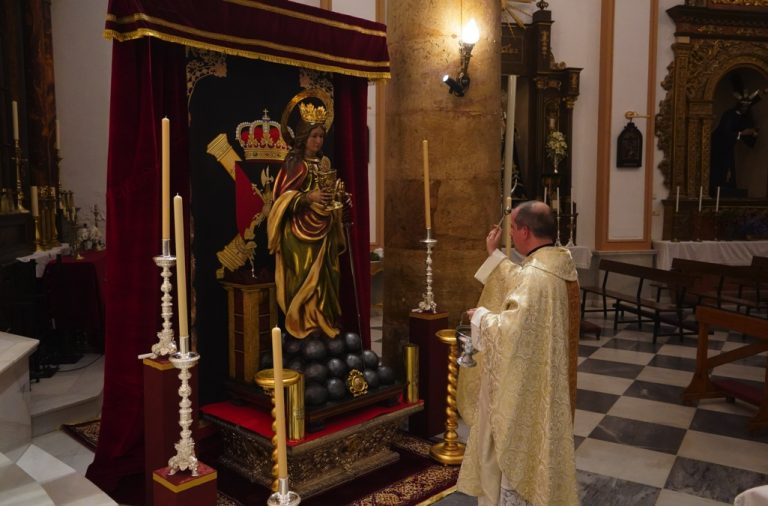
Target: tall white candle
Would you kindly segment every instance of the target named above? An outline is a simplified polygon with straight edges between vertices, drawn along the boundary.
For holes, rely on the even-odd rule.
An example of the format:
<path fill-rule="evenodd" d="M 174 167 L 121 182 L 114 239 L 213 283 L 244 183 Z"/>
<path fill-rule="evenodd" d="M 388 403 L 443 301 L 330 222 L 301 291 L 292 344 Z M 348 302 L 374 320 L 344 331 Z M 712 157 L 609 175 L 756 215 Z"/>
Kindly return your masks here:
<path fill-rule="evenodd" d="M 504 209 L 505 217 L 504 226 L 505 248 L 505 252 L 508 257 L 511 252 L 511 236 L 510 232 L 511 226 L 511 212 L 508 214 L 506 214 L 508 209 L 511 210 L 512 202 L 512 196 L 507 196 L 505 200 L 505 205 Z"/>
<path fill-rule="evenodd" d="M 169 128 L 169 119 L 166 117 L 161 120 L 161 141 L 162 150 L 161 163 L 161 191 L 162 225 L 162 241 L 170 240 L 170 211 L 169 207 L 170 191 L 170 169 Z"/>
<path fill-rule="evenodd" d="M 517 75 L 508 75 L 507 92 L 507 100 L 506 123 L 504 150 L 504 165 L 503 194 L 508 197 L 511 193 L 512 181 L 512 173 L 514 146 L 514 129 L 516 101 L 516 89 Z"/>
<path fill-rule="evenodd" d="M 702 206 L 703 190 L 703 186 L 700 186 L 699 198 L 698 203 L 698 211 L 701 212 L 702 210 Z"/>
<path fill-rule="evenodd" d="M 720 192 L 721 189 L 719 185 L 717 188 L 716 197 L 716 201 L 715 212 L 719 212 L 719 208 Z"/>
<path fill-rule="evenodd" d="M 56 141 L 55 147 L 57 151 L 59 151 L 61 146 L 60 133 L 61 129 L 59 120 L 57 119 L 55 123 L 56 130 L 55 137 L 55 143 Z"/>
<path fill-rule="evenodd" d="M 174 198 L 175 243 L 177 279 L 177 291 L 179 323 L 180 349 L 181 353 L 187 353 L 189 335 L 187 317 L 187 293 L 185 251 L 184 217 L 183 210 L 183 201 L 181 196 L 177 195 Z"/>
<path fill-rule="evenodd" d="M 14 142 L 19 140 L 19 134 L 18 111 L 18 105 L 15 99 L 12 103 L 12 116 L 13 138 Z"/>
<path fill-rule="evenodd" d="M 38 186 L 30 186 L 30 191 L 31 209 L 33 217 L 38 217 L 39 215 L 38 191 Z"/>
<path fill-rule="evenodd" d="M 428 143 L 425 138 L 422 142 L 424 189 L 425 222 L 426 226 L 426 229 L 431 229 L 430 199 L 429 182 L 429 173 L 428 150 Z"/>
<path fill-rule="evenodd" d="M 543 202 L 546 203 L 547 203 L 548 189 L 549 188 L 545 186 L 544 189 Z"/>
<path fill-rule="evenodd" d="M 272 332 L 273 374 L 275 384 L 274 395 L 276 416 L 275 417 L 278 457 L 278 478 L 287 478 L 287 449 L 285 421 L 285 407 L 283 385 L 283 376 L 282 353 L 281 332 L 278 327 L 273 327 Z"/>
<path fill-rule="evenodd" d="M 676 213 L 679 212 L 679 199 L 680 189 L 679 184 L 676 188 L 675 210 Z"/>

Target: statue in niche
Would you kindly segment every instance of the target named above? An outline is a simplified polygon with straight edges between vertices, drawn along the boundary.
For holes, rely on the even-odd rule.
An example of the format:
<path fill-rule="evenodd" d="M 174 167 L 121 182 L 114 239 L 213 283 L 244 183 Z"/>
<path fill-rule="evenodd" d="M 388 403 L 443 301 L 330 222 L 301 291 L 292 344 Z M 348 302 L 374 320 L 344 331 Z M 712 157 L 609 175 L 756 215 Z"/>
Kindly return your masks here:
<path fill-rule="evenodd" d="M 751 109 L 761 98 L 759 89 L 751 92 L 745 89 L 738 73 L 732 73 L 731 78 L 737 103 L 732 107 L 724 112 L 711 136 L 710 166 L 710 182 L 709 193 L 713 198 L 720 186 L 722 196 L 740 198 L 748 196 L 746 190 L 738 188 L 736 184 L 736 146 L 740 142 L 750 148 L 754 147 L 758 138 L 758 132 L 751 113 Z"/>

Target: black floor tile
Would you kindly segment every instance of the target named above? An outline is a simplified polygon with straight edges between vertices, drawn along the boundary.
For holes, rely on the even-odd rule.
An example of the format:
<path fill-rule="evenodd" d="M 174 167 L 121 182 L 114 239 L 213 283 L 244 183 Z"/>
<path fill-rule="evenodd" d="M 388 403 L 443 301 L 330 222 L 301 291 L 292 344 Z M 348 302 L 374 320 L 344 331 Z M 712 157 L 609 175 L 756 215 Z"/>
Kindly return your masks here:
<path fill-rule="evenodd" d="M 588 437 L 592 438 L 671 454 L 676 454 L 686 433 L 685 429 L 666 426 L 658 424 L 633 420 L 607 415 L 601 421 Z"/>
<path fill-rule="evenodd" d="M 684 388 L 670 385 L 649 382 L 645 381 L 637 380 L 624 392 L 625 396 L 633 397 L 674 404 L 680 404 Z"/>
<path fill-rule="evenodd" d="M 643 366 L 634 364 L 629 364 L 588 358 L 578 366 L 578 371 L 611 376 L 615 376 L 624 378 L 633 379 L 642 371 Z"/>
<path fill-rule="evenodd" d="M 747 428 L 747 424 L 751 417 L 702 409 L 698 409 L 693 418 L 690 428 L 692 430 L 759 442 L 768 443 L 768 433 L 759 433 L 751 434 Z"/>
<path fill-rule="evenodd" d="M 588 357 L 597 350 L 600 348 L 596 346 L 582 345 L 581 343 L 578 348 L 578 356 L 581 357 Z"/>
<path fill-rule="evenodd" d="M 585 471 L 577 470 L 577 479 L 581 489 L 580 500 L 582 506 L 622 506 L 628 505 L 639 506 L 654 506 L 660 493 L 659 488 L 592 473 Z"/>
<path fill-rule="evenodd" d="M 693 372 L 696 368 L 696 360 L 694 359 L 679 357 L 664 355 L 656 355 L 648 364 L 649 366 Z"/>
<path fill-rule="evenodd" d="M 612 394 L 578 389 L 576 397 L 576 405 L 577 409 L 600 413 L 606 413 L 621 396 Z"/>
<path fill-rule="evenodd" d="M 733 503 L 735 496 L 747 489 L 768 483 L 768 475 L 681 457 L 677 457 L 668 477 L 665 488 L 696 496 L 727 503 Z"/>

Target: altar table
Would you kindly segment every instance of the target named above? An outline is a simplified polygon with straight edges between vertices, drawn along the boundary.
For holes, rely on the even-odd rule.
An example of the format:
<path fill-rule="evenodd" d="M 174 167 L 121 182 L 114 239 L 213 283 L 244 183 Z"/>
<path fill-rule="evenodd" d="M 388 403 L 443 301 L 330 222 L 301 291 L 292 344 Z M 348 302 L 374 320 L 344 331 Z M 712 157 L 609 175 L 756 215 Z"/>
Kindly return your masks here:
<path fill-rule="evenodd" d="M 89 345 L 96 351 L 103 351 L 104 333 L 104 305 L 103 300 L 105 277 L 106 250 L 85 252 L 82 259 L 76 259 L 70 256 L 61 257 L 61 261 L 55 260 L 47 264 L 43 277 L 43 284 L 49 295 L 51 316 L 55 319 L 56 329 L 67 332 L 85 332 Z"/>
<path fill-rule="evenodd" d="M 727 265 L 750 265 L 753 256 L 768 256 L 768 241 L 683 241 L 675 242 L 665 241 L 653 241 L 653 249 L 657 250 L 656 261 L 656 268 L 670 270 L 673 258 L 678 258 L 702 261 Z"/>

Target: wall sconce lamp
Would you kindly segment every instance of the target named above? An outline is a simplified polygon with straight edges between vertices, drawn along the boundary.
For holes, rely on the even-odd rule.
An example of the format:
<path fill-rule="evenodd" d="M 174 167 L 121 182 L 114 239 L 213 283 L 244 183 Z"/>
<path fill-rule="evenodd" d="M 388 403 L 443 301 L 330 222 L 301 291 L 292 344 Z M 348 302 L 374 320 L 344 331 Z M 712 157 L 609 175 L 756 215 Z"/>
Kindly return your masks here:
<path fill-rule="evenodd" d="M 447 74 L 443 77 L 443 81 L 449 88 L 449 93 L 459 97 L 463 97 L 470 84 L 470 78 L 468 72 L 468 66 L 472 51 L 475 44 L 479 38 L 479 29 L 473 17 L 463 28 L 461 38 L 459 43 L 461 62 L 460 72 L 455 80 Z"/>

